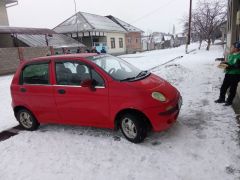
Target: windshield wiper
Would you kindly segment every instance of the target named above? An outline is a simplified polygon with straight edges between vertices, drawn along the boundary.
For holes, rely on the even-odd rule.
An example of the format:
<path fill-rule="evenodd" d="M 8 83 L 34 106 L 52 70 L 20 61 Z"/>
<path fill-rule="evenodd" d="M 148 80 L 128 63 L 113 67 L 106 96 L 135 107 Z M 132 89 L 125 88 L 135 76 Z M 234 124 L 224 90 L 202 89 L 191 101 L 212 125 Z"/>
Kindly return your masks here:
<path fill-rule="evenodd" d="M 136 79 L 136 77 L 131 77 L 127 78 L 120 80 L 121 82 L 124 81 L 130 81 Z"/>
<path fill-rule="evenodd" d="M 142 77 L 140 76 L 144 76 L 149 73 L 148 72 L 146 69 L 145 71 L 141 71 L 135 78 Z"/>

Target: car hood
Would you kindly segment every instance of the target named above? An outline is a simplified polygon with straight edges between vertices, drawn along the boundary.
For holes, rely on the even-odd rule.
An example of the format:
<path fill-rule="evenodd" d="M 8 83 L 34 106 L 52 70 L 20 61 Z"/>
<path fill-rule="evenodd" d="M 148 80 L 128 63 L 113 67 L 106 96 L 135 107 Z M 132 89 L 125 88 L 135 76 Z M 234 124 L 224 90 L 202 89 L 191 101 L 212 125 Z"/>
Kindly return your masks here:
<path fill-rule="evenodd" d="M 135 81 L 129 82 L 127 82 L 128 85 L 133 87 L 147 91 L 151 92 L 149 93 L 155 92 L 159 92 L 163 94 L 169 99 L 176 99 L 179 93 L 178 93 L 177 89 L 170 84 L 170 83 L 156 75 L 152 74 L 149 75 L 149 76 L 143 79 Z"/>

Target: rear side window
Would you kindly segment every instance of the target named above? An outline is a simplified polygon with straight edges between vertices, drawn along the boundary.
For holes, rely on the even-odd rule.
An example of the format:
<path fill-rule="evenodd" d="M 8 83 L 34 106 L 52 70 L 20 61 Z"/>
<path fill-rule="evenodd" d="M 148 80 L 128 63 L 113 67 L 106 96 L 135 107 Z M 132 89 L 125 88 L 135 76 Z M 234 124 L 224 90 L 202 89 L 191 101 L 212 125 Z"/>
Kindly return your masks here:
<path fill-rule="evenodd" d="M 49 65 L 48 63 L 45 63 L 41 64 L 34 64 L 28 65 L 23 69 L 22 74 L 21 83 L 24 84 L 49 84 Z"/>

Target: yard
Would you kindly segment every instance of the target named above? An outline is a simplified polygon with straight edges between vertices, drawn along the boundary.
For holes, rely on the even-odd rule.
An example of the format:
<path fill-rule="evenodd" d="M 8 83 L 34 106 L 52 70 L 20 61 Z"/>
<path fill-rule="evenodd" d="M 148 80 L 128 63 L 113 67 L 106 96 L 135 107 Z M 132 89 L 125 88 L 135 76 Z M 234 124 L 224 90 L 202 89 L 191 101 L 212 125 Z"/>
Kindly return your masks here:
<path fill-rule="evenodd" d="M 164 78 L 178 88 L 183 97 L 183 105 L 177 122 L 169 130 L 159 133 L 153 133 L 141 144 L 134 144 L 129 142 L 118 132 L 102 129 L 56 125 L 44 125 L 34 132 L 19 131 L 20 133 L 0 143 L 0 180 L 36 180 L 49 179 L 53 180 L 80 179 L 115 179 L 144 180 L 149 179 L 168 180 L 211 180 L 215 179 L 222 180 L 240 179 L 240 171 L 239 130 L 232 107 L 226 107 L 213 102 L 218 98 L 220 86 L 224 75 L 222 70 L 216 67 L 218 63 L 214 61 L 216 57 L 222 57 L 223 50 L 221 46 L 214 46 L 209 52 L 204 50 L 196 50 L 187 55 L 184 54 L 184 46 L 177 48 L 140 53 L 121 56 L 127 61 L 142 69 L 149 69 L 166 62 L 179 56 L 184 56 L 171 62 L 153 69 L 152 72 Z M 0 132 L 17 124 L 11 108 L 10 85 L 12 76 L 2 76 L 0 80 Z M 190 49 L 195 49 L 198 45 L 192 45 Z"/>

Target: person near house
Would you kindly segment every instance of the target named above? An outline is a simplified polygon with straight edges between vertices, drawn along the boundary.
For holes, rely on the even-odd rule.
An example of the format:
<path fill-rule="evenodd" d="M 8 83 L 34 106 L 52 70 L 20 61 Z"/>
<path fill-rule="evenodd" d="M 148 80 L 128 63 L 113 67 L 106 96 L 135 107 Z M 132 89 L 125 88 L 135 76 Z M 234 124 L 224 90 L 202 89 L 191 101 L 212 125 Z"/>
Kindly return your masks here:
<path fill-rule="evenodd" d="M 92 53 L 99 53 L 96 49 L 96 47 L 92 47 L 91 52 Z"/>
<path fill-rule="evenodd" d="M 225 65 L 226 66 L 225 71 L 225 75 L 222 86 L 221 86 L 220 90 L 220 94 L 219 98 L 214 102 L 219 103 L 225 103 L 225 106 L 227 106 L 231 105 L 236 94 L 237 87 L 240 80 L 240 41 L 239 41 L 235 43 L 234 43 L 231 49 L 231 51 L 229 55 L 227 57 L 227 61 L 221 63 L 220 66 L 223 65 Z M 230 87 L 229 94 L 226 101 L 225 102 L 225 98 L 226 92 Z"/>
<path fill-rule="evenodd" d="M 71 53 L 70 49 L 68 49 L 66 54 L 71 54 Z"/>
<path fill-rule="evenodd" d="M 104 47 L 102 47 L 101 53 L 106 53 L 106 51 Z"/>

